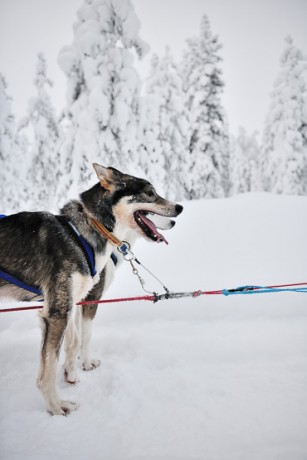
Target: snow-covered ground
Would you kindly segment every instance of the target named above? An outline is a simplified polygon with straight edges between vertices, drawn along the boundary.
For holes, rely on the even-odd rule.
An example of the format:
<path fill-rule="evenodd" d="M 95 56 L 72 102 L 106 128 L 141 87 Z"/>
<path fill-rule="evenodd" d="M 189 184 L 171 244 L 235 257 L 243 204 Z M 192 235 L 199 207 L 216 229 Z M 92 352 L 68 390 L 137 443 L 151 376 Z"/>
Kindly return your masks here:
<path fill-rule="evenodd" d="M 96 371 L 85 373 L 80 370 L 81 382 L 76 386 L 66 385 L 59 371 L 58 383 L 62 397 L 80 401 L 80 409 L 67 417 L 52 417 L 46 412 L 43 400 L 35 385 L 40 345 L 39 323 L 35 311 L 0 315 L 1 376 L 1 460 L 25 459 L 130 460 L 307 460 L 307 294 L 283 293 L 232 296 L 211 296 L 158 303 L 140 302 L 102 305 L 94 328 L 93 355 L 102 359 L 102 364 Z M 137 256 L 174 291 L 205 290 L 235 287 L 248 284 L 264 285 L 307 281 L 307 198 L 253 194 L 222 200 L 210 200 L 187 203 L 176 227 L 165 235 L 170 242 L 169 246 L 139 242 L 134 249 Z M 109 298 L 124 295 L 143 295 L 126 262 L 119 269 L 117 278 L 107 294 Z"/>

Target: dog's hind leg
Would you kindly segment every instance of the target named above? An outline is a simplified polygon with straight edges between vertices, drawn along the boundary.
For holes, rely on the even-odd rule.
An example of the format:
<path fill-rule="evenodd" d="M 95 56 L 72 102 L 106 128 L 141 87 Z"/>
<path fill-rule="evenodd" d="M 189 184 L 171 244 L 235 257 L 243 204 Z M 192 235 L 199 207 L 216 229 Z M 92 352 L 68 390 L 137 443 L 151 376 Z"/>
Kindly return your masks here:
<path fill-rule="evenodd" d="M 69 286 L 69 280 L 62 280 L 66 282 L 55 282 L 52 288 L 52 292 L 45 292 L 44 295 L 46 304 L 41 314 L 42 328 L 42 343 L 40 368 L 37 383 L 45 399 L 49 411 L 54 415 L 66 415 L 79 407 L 75 402 L 60 400 L 56 388 L 56 372 L 59 355 L 65 331 L 72 307 L 72 298 Z"/>

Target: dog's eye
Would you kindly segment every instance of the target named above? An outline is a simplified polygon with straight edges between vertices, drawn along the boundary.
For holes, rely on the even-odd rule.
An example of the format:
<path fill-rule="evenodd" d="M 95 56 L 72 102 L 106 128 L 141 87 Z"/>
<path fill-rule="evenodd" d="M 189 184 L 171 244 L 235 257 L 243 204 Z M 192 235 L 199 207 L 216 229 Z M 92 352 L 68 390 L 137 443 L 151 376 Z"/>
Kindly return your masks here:
<path fill-rule="evenodd" d="M 148 190 L 150 191 L 146 191 L 148 192 L 146 193 L 148 197 L 154 197 L 155 195 L 154 191 L 152 190 Z"/>

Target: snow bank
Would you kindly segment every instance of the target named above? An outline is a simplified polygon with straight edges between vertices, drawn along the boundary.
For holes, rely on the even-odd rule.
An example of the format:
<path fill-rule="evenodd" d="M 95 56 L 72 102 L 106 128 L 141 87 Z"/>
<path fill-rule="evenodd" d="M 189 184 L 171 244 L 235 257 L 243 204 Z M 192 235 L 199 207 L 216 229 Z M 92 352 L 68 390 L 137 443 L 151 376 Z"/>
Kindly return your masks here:
<path fill-rule="evenodd" d="M 79 400 L 81 409 L 67 417 L 52 417 L 46 413 L 43 401 L 35 385 L 38 362 L 40 335 L 36 314 L 32 312 L 5 314 L 0 316 L 1 376 L 1 424 L 0 455 L 2 459 L 35 459 L 172 460 L 303 460 L 307 458 L 307 339 L 307 296 L 303 294 L 272 294 L 224 297 L 219 296 L 151 304 L 146 302 L 101 306 L 94 329 L 93 355 L 102 359 L 101 367 L 90 373 L 81 372 L 81 383 L 75 387 L 65 384 L 59 371 L 58 383 L 62 397 Z M 173 290 L 217 289 L 249 284 L 274 284 L 306 281 L 307 267 L 307 198 L 253 194 L 222 200 L 211 200 L 186 203 L 176 227 L 167 234 L 170 246 L 139 242 L 134 249 L 137 256 Z M 129 264 L 123 264 L 107 297 L 141 294 L 137 281 L 130 272 Z"/>

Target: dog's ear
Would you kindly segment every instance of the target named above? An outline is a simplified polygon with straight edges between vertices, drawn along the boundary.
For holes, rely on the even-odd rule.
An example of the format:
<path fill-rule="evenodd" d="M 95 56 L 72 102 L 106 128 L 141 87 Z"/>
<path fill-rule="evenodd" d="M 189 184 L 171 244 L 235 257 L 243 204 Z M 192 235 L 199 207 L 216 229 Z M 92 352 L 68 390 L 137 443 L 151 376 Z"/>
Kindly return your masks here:
<path fill-rule="evenodd" d="M 105 167 L 96 163 L 92 163 L 95 170 L 97 176 L 100 182 L 102 187 L 106 190 L 110 191 L 111 192 L 114 190 L 115 186 L 113 178 L 113 173 L 112 169 L 108 168 Z"/>

